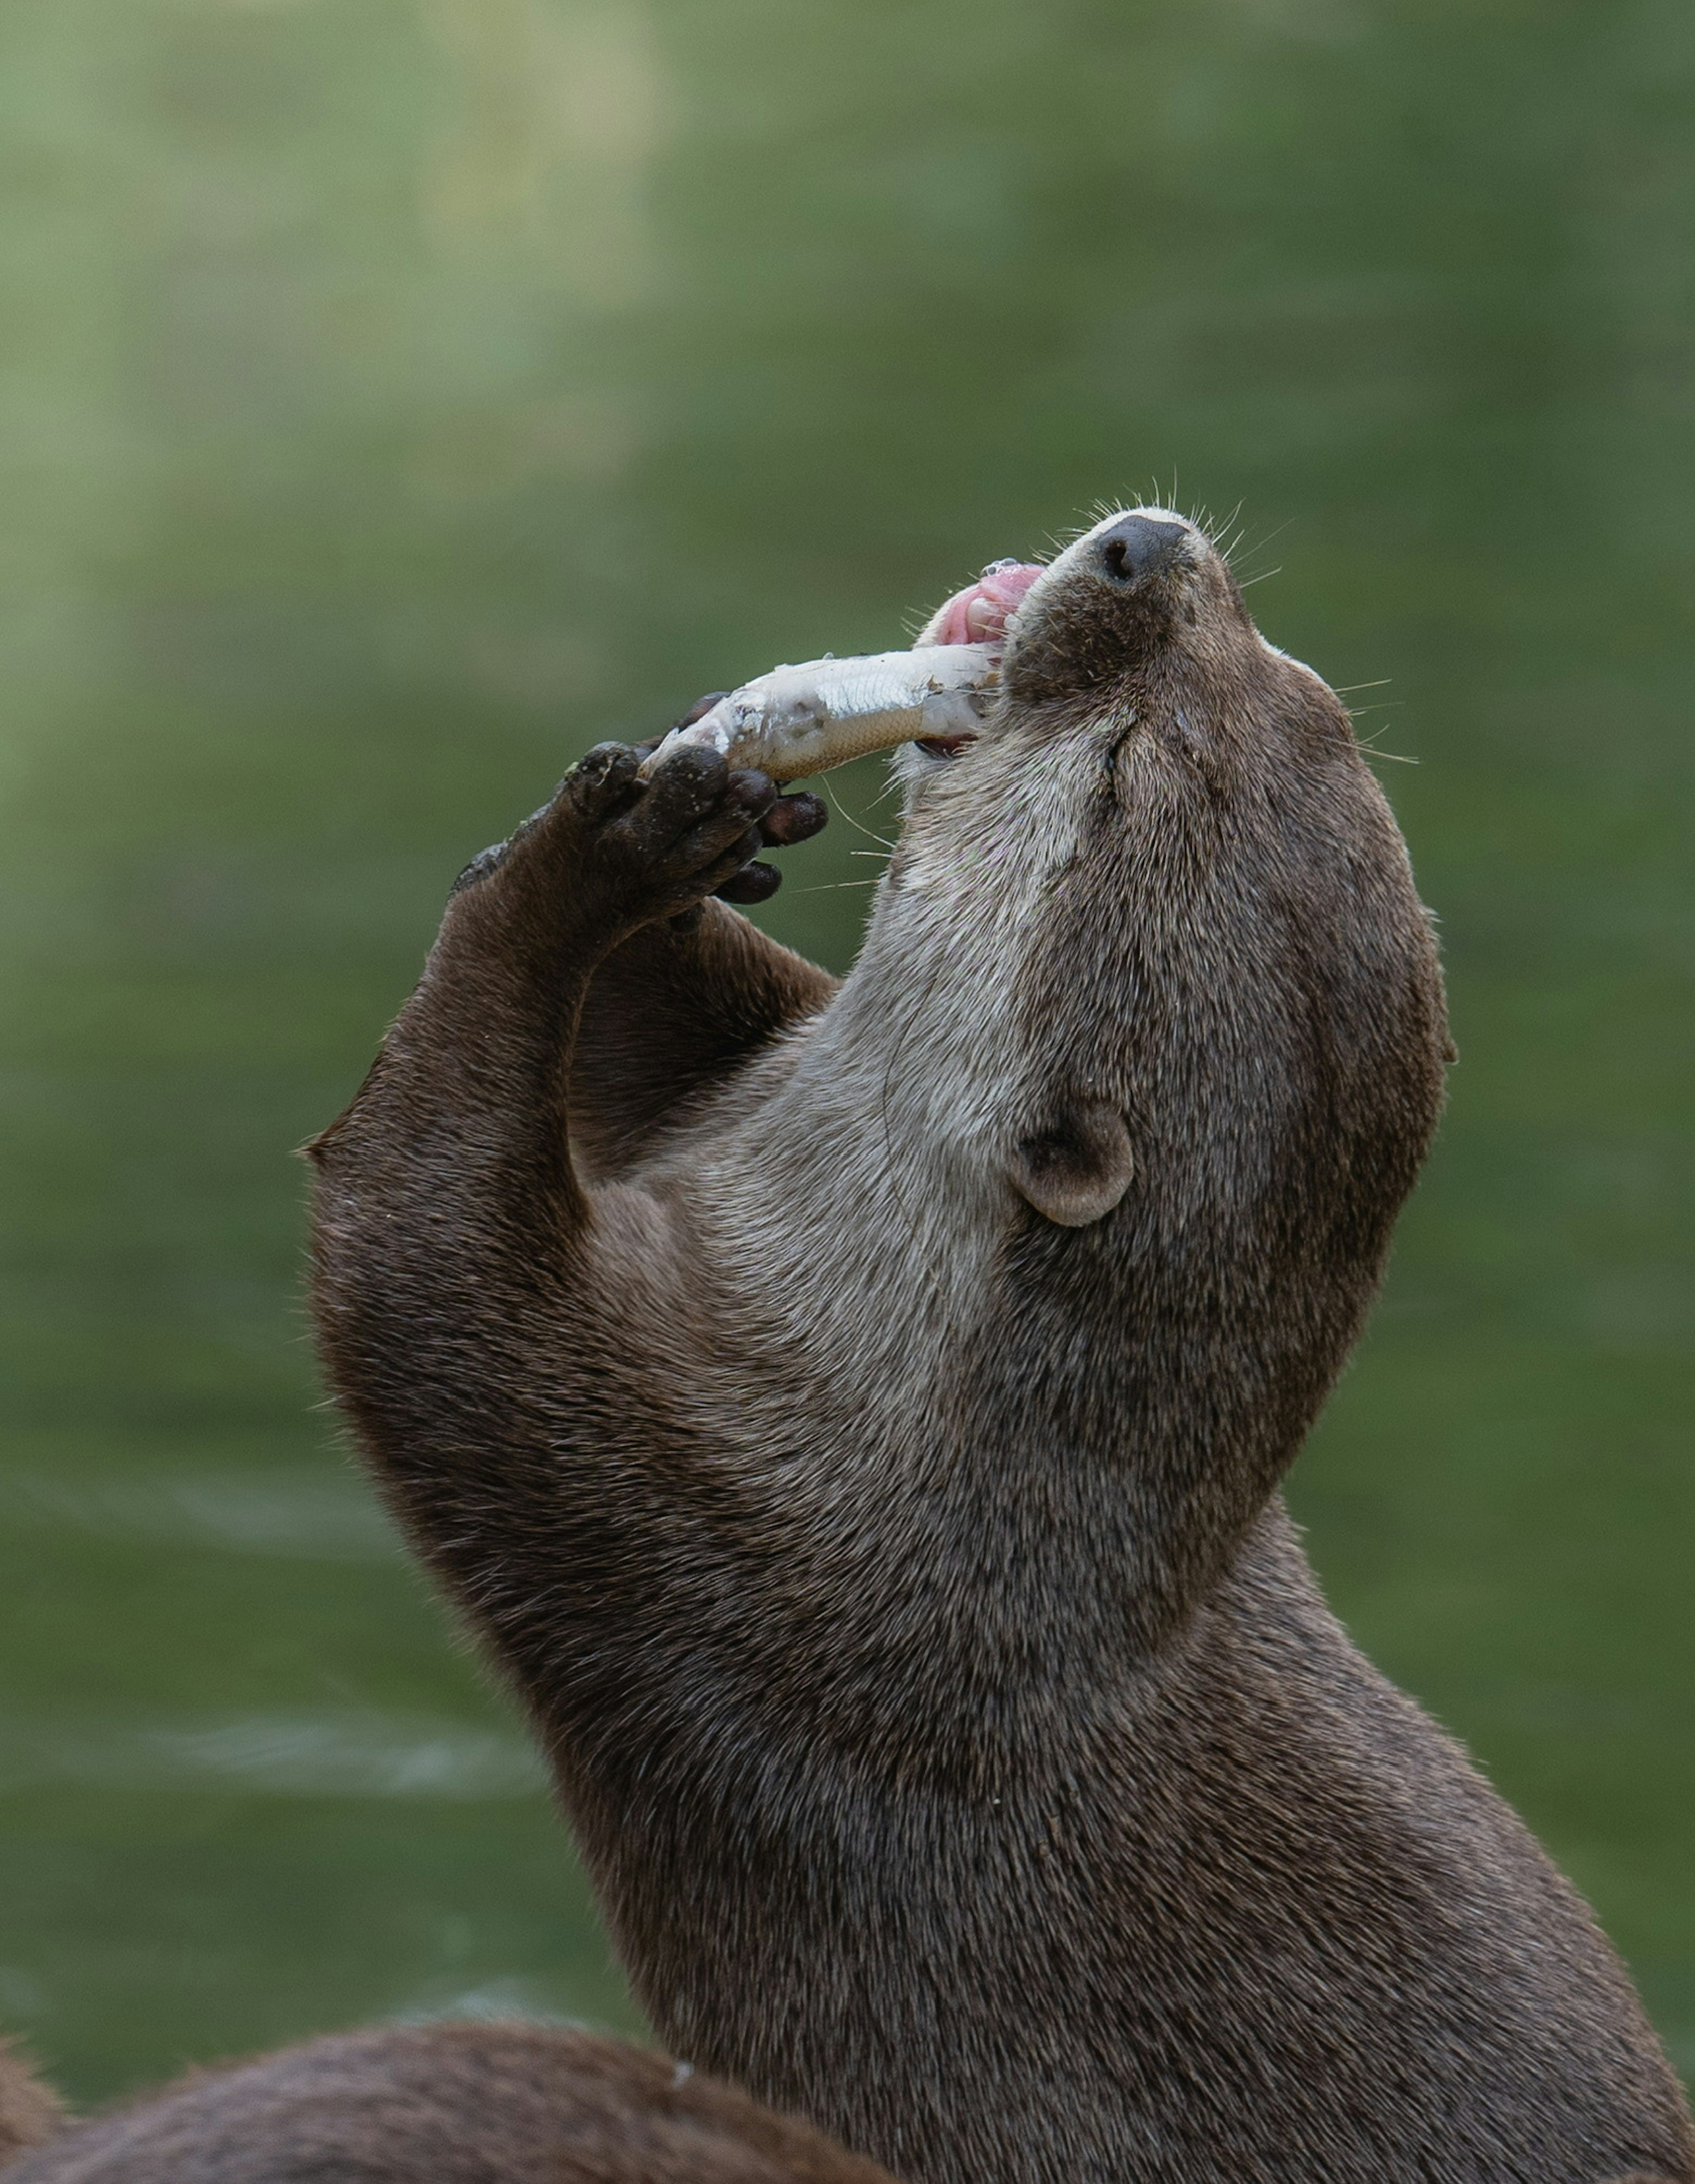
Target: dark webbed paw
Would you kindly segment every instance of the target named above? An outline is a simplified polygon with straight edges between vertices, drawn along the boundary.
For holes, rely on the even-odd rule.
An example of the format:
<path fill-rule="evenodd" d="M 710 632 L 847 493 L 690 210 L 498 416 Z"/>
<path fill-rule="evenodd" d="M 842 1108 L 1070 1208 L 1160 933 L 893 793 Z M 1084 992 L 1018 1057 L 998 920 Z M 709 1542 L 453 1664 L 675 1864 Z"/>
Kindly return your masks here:
<path fill-rule="evenodd" d="M 828 810 L 822 797 L 803 792 L 777 797 L 760 822 L 763 846 L 790 846 L 820 833 L 828 822 Z M 783 875 L 774 865 L 755 861 L 745 865 L 714 890 L 722 900 L 739 904 L 752 904 L 767 900 L 781 888 Z M 727 694 L 718 690 L 700 697 L 675 724 L 677 728 L 690 727 L 705 716 Z M 683 926 L 699 921 L 699 908 L 681 915 L 672 922 Z M 657 744 L 643 746 L 644 755 Z"/>
<path fill-rule="evenodd" d="M 776 802 L 776 788 L 762 772 L 729 767 L 720 754 L 693 746 L 680 749 L 644 784 L 635 777 L 642 754 L 627 747 L 603 747 L 588 755 L 560 793 L 592 830 L 587 844 L 588 866 L 624 914 L 646 919 L 684 912 L 748 866 L 764 843 L 761 822 Z"/>
<path fill-rule="evenodd" d="M 605 743 L 592 749 L 565 779 L 552 804 L 527 819 L 509 840 L 482 852 L 458 876 L 454 894 L 498 870 L 512 850 L 555 816 L 573 819 L 583 834 L 583 877 L 607 887 L 614 914 L 643 922 L 662 916 L 681 928 L 698 922 L 704 897 L 715 893 L 731 902 L 755 904 L 776 894 L 783 876 L 773 865 L 755 861 L 761 848 L 798 844 L 821 831 L 829 816 L 822 799 L 806 792 L 782 797 L 763 773 L 728 767 L 722 757 L 705 749 L 684 747 L 648 782 L 638 778 L 641 764 L 658 747 L 657 739 L 637 745 Z M 677 726 L 689 726 L 711 709 L 722 694 L 711 694 L 689 710 Z"/>
<path fill-rule="evenodd" d="M 762 846 L 789 846 L 819 833 L 827 822 L 829 811 L 821 797 L 805 792 L 777 798 L 759 823 Z M 770 899 L 782 884 L 783 874 L 776 866 L 762 861 L 751 861 L 734 873 L 715 890 L 722 900 L 739 904 L 756 903 Z"/>
<path fill-rule="evenodd" d="M 645 782 L 638 775 L 646 749 L 611 744 L 591 750 L 562 786 L 559 799 L 585 829 L 583 872 L 607 890 L 610 907 L 620 923 L 664 918 L 685 925 L 698 917 L 701 901 L 714 892 L 739 903 L 767 900 L 781 883 L 775 867 L 756 860 L 762 847 L 799 841 L 818 831 L 828 814 L 821 800 L 807 794 L 780 799 L 767 776 L 751 769 L 732 769 L 719 753 L 685 745 Z"/>

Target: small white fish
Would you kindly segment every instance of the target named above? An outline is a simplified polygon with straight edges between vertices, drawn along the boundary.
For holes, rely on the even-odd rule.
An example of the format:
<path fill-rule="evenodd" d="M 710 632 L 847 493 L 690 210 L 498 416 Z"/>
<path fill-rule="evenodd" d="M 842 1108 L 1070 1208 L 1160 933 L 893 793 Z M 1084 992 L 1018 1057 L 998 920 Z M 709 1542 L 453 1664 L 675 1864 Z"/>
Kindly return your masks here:
<path fill-rule="evenodd" d="M 639 769 L 647 777 L 678 748 L 699 745 L 721 752 L 733 766 L 758 768 L 780 783 L 821 772 L 861 755 L 910 741 L 975 734 L 999 678 L 1000 646 L 961 643 L 783 666 L 728 694 L 699 722 L 671 733 Z"/>

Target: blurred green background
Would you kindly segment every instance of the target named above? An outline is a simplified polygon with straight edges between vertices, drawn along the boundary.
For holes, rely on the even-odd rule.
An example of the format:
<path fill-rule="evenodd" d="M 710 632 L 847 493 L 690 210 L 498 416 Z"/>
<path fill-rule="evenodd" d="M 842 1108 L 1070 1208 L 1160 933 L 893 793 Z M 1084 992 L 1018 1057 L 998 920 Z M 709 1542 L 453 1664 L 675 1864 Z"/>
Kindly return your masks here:
<path fill-rule="evenodd" d="M 1679 0 L 10 0 L 0 15 L 0 558 L 4 1472 L 0 1476 L 0 2014 L 81 2098 L 295 2034 L 385 2014 L 518 2007 L 635 2025 L 521 1736 L 390 1542 L 319 1408 L 300 1309 L 299 1141 L 343 1104 L 411 980 L 457 866 L 540 800 L 573 755 L 782 659 L 887 645 L 988 558 L 1040 552 L 1099 498 L 1155 492 L 1241 515 L 1267 633 L 1351 687 L 1445 929 L 1460 1049 L 1451 1112 L 1371 1336 L 1296 1478 L 1319 1569 L 1367 1648 L 1464 1736 L 1602 1909 L 1684 2067 L 1695 2066 L 1695 1471 L 1691 1465 L 1691 676 L 1695 397 L 1695 15 Z M 838 967 L 850 959 L 878 845 L 844 818 L 791 866 L 768 924 Z M 879 775 L 868 765 L 839 791 L 876 833 Z"/>

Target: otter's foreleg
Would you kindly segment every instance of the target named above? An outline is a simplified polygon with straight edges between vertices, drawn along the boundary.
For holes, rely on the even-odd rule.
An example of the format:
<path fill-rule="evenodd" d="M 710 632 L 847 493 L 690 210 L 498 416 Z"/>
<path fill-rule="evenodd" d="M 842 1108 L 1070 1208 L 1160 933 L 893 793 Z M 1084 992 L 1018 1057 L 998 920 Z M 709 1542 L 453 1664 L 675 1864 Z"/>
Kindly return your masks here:
<path fill-rule="evenodd" d="M 571 1072 L 570 1130 L 578 1161 L 596 1176 L 616 1177 L 645 1154 L 670 1125 L 684 1119 L 756 1054 L 827 1005 L 838 983 L 822 970 L 773 941 L 720 900 L 708 900 L 692 916 L 648 924 L 615 950 L 596 970 L 584 999 Z M 762 823 L 767 841 L 795 841 L 817 832 L 825 810 L 816 798 L 782 797 Z"/>
<path fill-rule="evenodd" d="M 615 1177 L 649 1150 L 669 1123 L 682 1119 L 755 1052 L 826 1005 L 838 983 L 828 973 L 775 942 L 723 905 L 764 901 L 780 886 L 781 874 L 769 863 L 753 862 L 739 868 L 706 900 L 683 914 L 648 922 L 610 951 L 597 967 L 584 994 L 570 1075 L 569 1128 L 578 1166 L 597 1178 Z M 821 832 L 829 816 L 822 798 L 805 792 L 779 794 L 761 819 L 763 846 L 791 846 Z M 455 894 L 499 868 L 514 844 L 508 841 L 484 852 L 461 874 Z M 636 746 L 640 782 L 653 772 L 658 742 Z M 698 700 L 678 727 L 685 729 L 710 712 L 722 693 Z M 521 840 L 544 814 L 538 814 L 513 838 Z"/>
<path fill-rule="evenodd" d="M 611 744 L 591 752 L 541 816 L 471 874 L 454 895 L 422 978 L 352 1106 L 310 1149 L 316 1166 L 315 1301 L 321 1351 L 333 1388 L 415 1537 L 455 1590 L 502 1620 L 488 1594 L 493 1567 L 522 1594 L 529 1580 L 519 1567 L 569 1515 L 561 1501 L 559 1451 L 581 1430 L 584 1377 L 572 1363 L 573 1341 L 604 1305 L 594 1190 L 566 1126 L 577 1096 L 577 1039 L 591 983 L 648 926 L 689 916 L 756 853 L 776 793 L 768 780 L 701 750 L 680 753 L 645 786 L 636 780 L 638 751 Z M 589 1104 L 614 1082 L 604 1067 L 582 1089 Z M 633 999 L 631 961 L 611 978 Z"/>

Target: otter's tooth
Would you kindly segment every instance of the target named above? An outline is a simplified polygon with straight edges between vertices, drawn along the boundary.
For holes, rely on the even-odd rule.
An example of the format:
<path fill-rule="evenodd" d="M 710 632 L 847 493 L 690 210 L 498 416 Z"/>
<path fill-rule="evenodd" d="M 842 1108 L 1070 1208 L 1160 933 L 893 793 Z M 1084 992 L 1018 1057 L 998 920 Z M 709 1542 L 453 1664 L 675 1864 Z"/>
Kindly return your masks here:
<path fill-rule="evenodd" d="M 827 771 L 861 755 L 921 738 L 973 733 L 999 674 L 999 646 L 981 644 L 937 646 L 783 666 L 731 693 L 700 720 L 667 736 L 639 770 L 646 777 L 680 747 L 699 746 L 718 751 L 734 766 L 757 767 L 780 783 Z"/>

